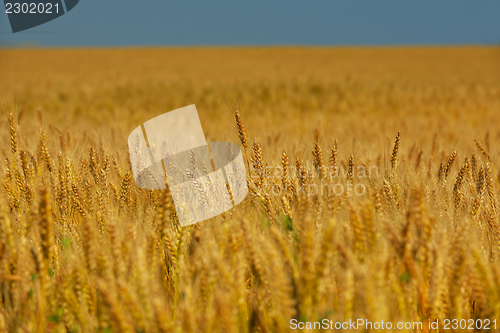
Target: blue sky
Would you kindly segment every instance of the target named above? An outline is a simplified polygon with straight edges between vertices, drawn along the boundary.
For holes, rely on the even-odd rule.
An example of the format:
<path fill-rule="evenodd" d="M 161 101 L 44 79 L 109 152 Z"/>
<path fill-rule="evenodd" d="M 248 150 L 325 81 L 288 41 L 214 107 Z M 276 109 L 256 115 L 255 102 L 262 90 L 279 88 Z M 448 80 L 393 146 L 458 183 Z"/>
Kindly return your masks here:
<path fill-rule="evenodd" d="M 435 45 L 500 44 L 500 0 L 347 0 L 343 1 L 327 0 L 160 0 L 139 1 L 119 0 L 82 0 L 73 10 L 55 20 L 23 32 L 12 34 L 4 7 L 0 12 L 0 45 L 7 46 L 29 45 L 52 46 L 106 46 L 171 45 L 177 46 L 190 45 Z"/>

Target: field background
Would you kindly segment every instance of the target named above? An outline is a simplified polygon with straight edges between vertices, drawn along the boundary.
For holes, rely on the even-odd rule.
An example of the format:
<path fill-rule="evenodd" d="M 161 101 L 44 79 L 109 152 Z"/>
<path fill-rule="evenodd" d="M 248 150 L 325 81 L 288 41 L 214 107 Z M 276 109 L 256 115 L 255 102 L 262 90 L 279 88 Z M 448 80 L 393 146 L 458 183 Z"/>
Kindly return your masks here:
<path fill-rule="evenodd" d="M 363 319 L 393 321 L 423 321 L 425 329 L 428 319 L 500 319 L 499 218 L 497 211 L 500 128 L 500 47 L 408 48 L 212 48 L 84 49 L 0 49 L 0 108 L 5 121 L 0 129 L 2 162 L 0 177 L 3 184 L 0 238 L 0 281 L 1 287 L 0 330 L 24 332 L 220 331 L 261 332 L 288 331 L 292 317 L 302 321 Z M 286 181 L 317 182 L 313 177 L 291 174 L 284 180 L 264 175 L 246 200 L 232 212 L 188 228 L 178 228 L 168 194 L 137 189 L 129 172 L 127 137 L 136 126 L 162 113 L 195 103 L 208 141 L 228 141 L 242 144 L 233 112 L 238 108 L 245 130 L 250 177 L 256 175 L 261 164 L 282 167 L 284 150 L 291 166 L 306 164 L 378 166 L 379 176 L 363 181 L 369 192 L 362 197 L 267 196 L 264 185 L 288 186 Z M 338 150 L 331 159 L 333 142 L 338 139 Z"/>

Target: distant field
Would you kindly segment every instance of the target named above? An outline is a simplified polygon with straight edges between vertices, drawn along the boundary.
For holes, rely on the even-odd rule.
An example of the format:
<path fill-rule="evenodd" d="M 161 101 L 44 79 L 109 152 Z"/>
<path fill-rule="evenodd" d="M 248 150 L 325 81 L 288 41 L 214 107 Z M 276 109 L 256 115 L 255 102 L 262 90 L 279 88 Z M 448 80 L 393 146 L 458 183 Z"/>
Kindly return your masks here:
<path fill-rule="evenodd" d="M 0 49 L 0 106 L 3 116 L 0 177 L 0 332 L 279 332 L 291 330 L 290 319 L 304 322 L 364 320 L 421 323 L 423 327 L 403 332 L 430 332 L 428 322 L 438 320 L 441 330 L 446 319 L 490 321 L 491 333 L 500 328 L 500 199 L 500 47 L 423 47 L 419 48 L 192 48 L 110 49 Z M 245 201 L 228 213 L 186 228 L 180 228 L 169 192 L 138 189 L 129 167 L 127 137 L 134 128 L 159 114 L 195 103 L 208 141 L 238 142 L 244 152 L 250 191 Z M 353 332 L 371 331 L 360 325 Z"/>
<path fill-rule="evenodd" d="M 230 116 L 226 103 L 237 103 L 250 126 L 261 129 L 252 133 L 261 137 L 274 136 L 281 131 L 306 131 L 309 135 L 320 119 L 329 130 L 344 135 L 348 130 L 350 139 L 362 137 L 354 135 L 358 130 L 368 135 L 382 136 L 408 125 L 407 135 L 414 130 L 428 139 L 438 130 L 448 132 L 451 140 L 464 131 L 495 131 L 499 104 L 497 96 L 500 79 L 500 48 L 463 48 L 205 48 L 154 49 L 0 50 L 0 94 L 3 104 L 26 110 L 25 123 L 35 118 L 36 110 L 41 109 L 54 125 L 87 125 L 96 130 L 103 124 L 116 126 L 123 129 L 125 135 L 139 123 L 163 112 L 193 103 L 197 105 L 207 135 L 229 135 Z M 222 124 L 227 128 L 223 131 L 216 131 Z M 371 121 L 360 122 L 359 116 Z M 290 140 L 303 137 L 295 134 Z M 380 132 L 378 126 L 383 126 L 384 131 Z"/>

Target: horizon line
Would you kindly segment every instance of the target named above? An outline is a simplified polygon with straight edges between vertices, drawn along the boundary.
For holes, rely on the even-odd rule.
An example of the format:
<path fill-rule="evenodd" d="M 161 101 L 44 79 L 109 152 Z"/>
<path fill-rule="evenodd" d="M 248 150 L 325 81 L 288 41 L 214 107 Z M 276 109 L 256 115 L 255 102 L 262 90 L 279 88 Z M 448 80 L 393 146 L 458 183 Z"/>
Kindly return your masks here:
<path fill-rule="evenodd" d="M 139 44 L 135 45 L 39 45 L 35 43 L 24 43 L 21 45 L 5 45 L 0 43 L 0 49 L 168 49 L 205 48 L 239 48 L 243 49 L 248 48 L 310 48 L 378 48 L 465 48 L 496 48 L 500 47 L 500 43 L 496 44 L 476 44 L 472 43 L 464 44 L 188 44 L 185 45 L 181 44 L 163 44 L 143 45 Z"/>

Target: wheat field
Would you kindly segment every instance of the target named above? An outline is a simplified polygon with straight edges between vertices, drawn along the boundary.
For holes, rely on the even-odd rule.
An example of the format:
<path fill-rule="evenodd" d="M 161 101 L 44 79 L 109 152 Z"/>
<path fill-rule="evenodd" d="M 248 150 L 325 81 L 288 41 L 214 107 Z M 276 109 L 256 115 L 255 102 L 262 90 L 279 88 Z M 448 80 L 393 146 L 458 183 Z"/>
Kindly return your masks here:
<path fill-rule="evenodd" d="M 291 332 L 291 321 L 314 324 L 309 331 L 321 331 L 316 322 L 342 323 L 351 320 L 422 323 L 422 327 L 397 329 L 343 328 L 344 332 L 447 332 L 500 331 L 500 158 L 500 47 L 412 48 L 185 48 L 115 49 L 0 49 L 1 164 L 0 169 L 0 332 Z M 136 186 L 129 163 L 127 137 L 133 129 L 157 115 L 195 103 L 207 140 L 239 143 L 247 166 L 249 193 L 246 199 L 229 212 L 187 227 L 180 227 L 169 191 L 144 190 Z M 468 327 L 444 330 L 446 320 L 466 321 Z M 429 328 L 428 323 L 438 320 L 440 329 Z M 489 329 L 479 328 L 476 320 L 489 324 Z"/>

